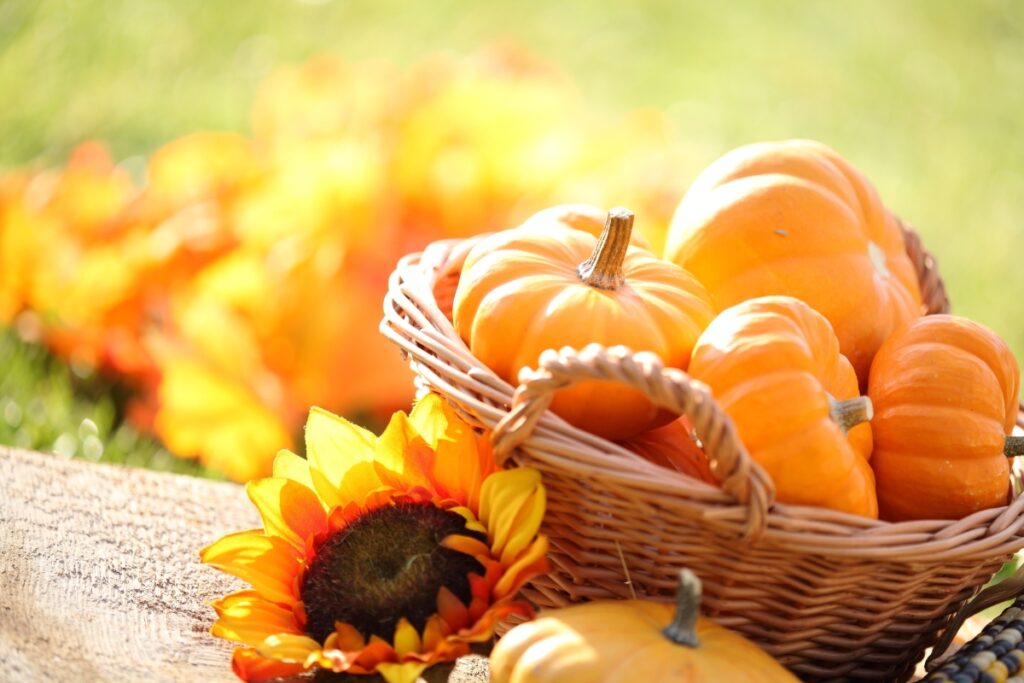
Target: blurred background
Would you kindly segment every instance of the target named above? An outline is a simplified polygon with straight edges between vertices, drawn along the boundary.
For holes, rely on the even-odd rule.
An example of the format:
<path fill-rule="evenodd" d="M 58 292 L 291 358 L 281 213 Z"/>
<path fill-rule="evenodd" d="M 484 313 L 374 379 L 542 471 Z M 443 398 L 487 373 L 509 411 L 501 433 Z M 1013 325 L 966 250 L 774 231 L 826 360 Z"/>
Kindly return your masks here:
<path fill-rule="evenodd" d="M 565 200 L 631 206 L 649 240 L 657 246 L 675 204 L 702 167 L 741 143 L 796 137 L 820 140 L 837 150 L 871 178 L 889 208 L 916 226 L 937 258 L 956 311 L 993 327 L 1024 359 L 1024 271 L 1016 265 L 1024 224 L 1024 3 L 1005 1 L 732 2 L 518 3 L 256 0 L 242 4 L 220 0 L 0 0 L 0 364 L 0 442 L 73 456 L 242 480 L 265 472 L 276 449 L 296 445 L 308 405 L 319 404 L 369 424 L 408 404 L 411 385 L 395 351 L 375 335 L 386 277 L 397 258 L 431 241 L 514 225 L 536 210 Z"/>

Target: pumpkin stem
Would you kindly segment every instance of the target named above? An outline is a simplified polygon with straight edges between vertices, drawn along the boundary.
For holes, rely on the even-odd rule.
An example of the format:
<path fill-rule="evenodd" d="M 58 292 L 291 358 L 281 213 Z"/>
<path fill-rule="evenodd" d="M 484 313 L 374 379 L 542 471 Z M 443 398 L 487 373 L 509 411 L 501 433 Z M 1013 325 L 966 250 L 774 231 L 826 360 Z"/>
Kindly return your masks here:
<path fill-rule="evenodd" d="M 873 417 L 873 405 L 869 397 L 861 396 L 840 401 L 829 396 L 830 416 L 845 434 L 851 429 L 862 423 L 870 421 Z"/>
<path fill-rule="evenodd" d="M 676 598 L 676 609 L 672 623 L 661 631 L 665 636 L 676 644 L 697 648 L 699 644 L 696 634 L 696 624 L 699 614 L 699 609 L 701 600 L 702 586 L 700 579 L 689 569 L 682 569 L 679 573 L 679 580 Z"/>
<path fill-rule="evenodd" d="M 1004 443 L 1004 454 L 1008 457 L 1015 457 L 1024 455 L 1024 436 L 1006 436 Z"/>
<path fill-rule="evenodd" d="M 621 286 L 624 280 L 622 267 L 629 245 L 635 215 L 626 208 L 614 208 L 609 211 L 604 228 L 590 257 L 578 267 L 578 274 L 583 283 L 596 288 L 613 290 Z"/>

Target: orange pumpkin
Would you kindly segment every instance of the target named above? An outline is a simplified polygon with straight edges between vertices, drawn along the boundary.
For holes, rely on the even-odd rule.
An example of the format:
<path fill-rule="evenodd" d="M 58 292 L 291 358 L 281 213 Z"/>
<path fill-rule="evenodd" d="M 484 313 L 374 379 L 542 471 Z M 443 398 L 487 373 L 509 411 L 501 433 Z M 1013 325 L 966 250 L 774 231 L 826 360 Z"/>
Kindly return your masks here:
<path fill-rule="evenodd" d="M 624 209 L 611 210 L 601 237 L 551 221 L 499 232 L 478 243 L 467 256 L 455 296 L 453 323 L 473 354 L 505 380 L 515 385 L 520 369 L 535 366 L 542 351 L 569 345 L 578 348 L 594 342 L 609 346 L 623 344 L 635 350 L 655 352 L 669 367 L 686 368 L 694 342 L 713 317 L 712 305 L 700 284 L 686 271 L 630 244 L 633 215 Z M 556 392 L 551 409 L 575 426 L 612 440 L 626 439 L 672 420 L 672 415 L 656 407 L 638 391 L 605 381 L 590 381 Z"/>
<path fill-rule="evenodd" d="M 987 327 L 959 316 L 931 315 L 916 321 L 911 327 L 889 338 L 876 355 L 870 374 L 869 395 L 876 409 L 872 425 L 876 445 L 871 465 L 875 471 L 881 517 L 893 521 L 916 519 L 958 519 L 979 510 L 1005 504 L 1009 491 L 1009 465 L 1003 451 L 1017 416 L 1020 379 L 1018 366 L 1005 342 Z"/>
<path fill-rule="evenodd" d="M 632 683 L 636 682 L 711 683 L 725 682 L 762 683 L 796 683 L 796 678 L 756 645 L 743 636 L 699 615 L 701 583 L 691 571 L 682 570 L 675 606 L 646 600 L 597 601 L 544 612 L 535 620 L 515 627 L 497 643 L 490 656 L 490 683 Z"/>
<path fill-rule="evenodd" d="M 718 403 L 732 418 L 739 436 L 753 457 L 774 479 L 778 501 L 830 508 L 870 517 L 878 517 L 873 475 L 868 461 L 871 453 L 870 401 L 860 397 L 857 379 L 848 360 L 839 351 L 838 342 L 827 319 L 804 303 L 791 297 L 773 296 L 748 300 L 721 313 L 701 336 L 695 347 L 689 370 L 691 376 L 709 385 Z"/>
<path fill-rule="evenodd" d="M 546 226 L 556 224 L 590 233 L 595 237 L 600 237 L 607 221 L 607 212 L 601 208 L 588 204 L 564 204 L 547 208 L 536 213 L 526 220 L 521 227 L 542 229 Z M 650 250 L 648 242 L 637 231 L 632 231 L 630 238 L 630 244 Z"/>
<path fill-rule="evenodd" d="M 688 419 L 684 416 L 665 425 L 622 442 L 620 444 L 656 464 L 716 486 L 720 484 L 711 471 L 708 457 L 692 436 L 693 427 Z"/>
<path fill-rule="evenodd" d="M 774 294 L 794 296 L 813 306 L 831 322 L 843 352 L 854 366 L 862 385 L 866 386 L 871 359 L 886 337 L 922 314 L 922 301 L 914 269 L 906 253 L 901 231 L 873 187 L 859 171 L 828 147 L 812 141 L 799 140 L 748 145 L 729 153 L 712 164 L 693 183 L 674 215 L 667 241 L 665 256 L 694 274 L 702 282 L 720 310 L 750 298 Z"/>

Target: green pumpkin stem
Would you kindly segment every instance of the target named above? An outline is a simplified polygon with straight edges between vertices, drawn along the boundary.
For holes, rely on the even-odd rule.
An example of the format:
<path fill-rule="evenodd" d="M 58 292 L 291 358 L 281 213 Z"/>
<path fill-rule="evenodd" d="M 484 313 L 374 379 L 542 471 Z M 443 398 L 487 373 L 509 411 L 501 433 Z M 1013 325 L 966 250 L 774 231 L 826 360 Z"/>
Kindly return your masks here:
<path fill-rule="evenodd" d="M 624 280 L 622 266 L 629 246 L 634 218 L 634 214 L 626 208 L 614 208 L 609 211 L 604 228 L 590 257 L 577 268 L 578 275 L 583 283 L 596 288 L 613 290 L 621 286 Z"/>
<path fill-rule="evenodd" d="M 1024 436 L 1006 436 L 1004 443 L 1004 454 L 1008 457 L 1015 457 L 1024 455 Z"/>
<path fill-rule="evenodd" d="M 829 396 L 830 418 L 836 423 L 845 434 L 851 429 L 862 423 L 870 421 L 873 417 L 873 406 L 869 397 L 861 396 L 840 401 Z"/>
<path fill-rule="evenodd" d="M 700 580 L 690 569 L 682 569 L 679 573 L 679 580 L 676 597 L 676 610 L 672 622 L 661 632 L 669 639 L 677 644 L 696 648 L 700 644 L 696 635 L 696 626 L 701 601 L 702 585 Z"/>

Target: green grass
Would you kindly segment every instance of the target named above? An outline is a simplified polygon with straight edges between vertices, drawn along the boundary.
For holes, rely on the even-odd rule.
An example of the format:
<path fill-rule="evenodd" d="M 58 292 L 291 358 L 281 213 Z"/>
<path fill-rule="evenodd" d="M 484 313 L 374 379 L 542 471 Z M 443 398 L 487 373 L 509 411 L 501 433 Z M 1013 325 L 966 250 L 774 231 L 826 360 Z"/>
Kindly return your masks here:
<path fill-rule="evenodd" d="M 116 396 L 124 393 L 102 378 L 80 371 L 76 372 L 41 348 L 21 341 L 11 330 L 0 329 L 0 428 L 0 443 L 52 453 L 60 457 L 85 459 L 97 462 L 115 463 L 215 478 L 223 478 L 192 461 L 175 457 L 155 441 L 141 434 L 123 422 Z"/>
<path fill-rule="evenodd" d="M 144 155 L 174 137 L 199 129 L 246 129 L 254 89 L 271 68 L 329 50 L 356 59 L 379 57 L 406 64 L 437 50 L 469 51 L 495 40 L 512 40 L 563 66 L 580 84 L 580 95 L 593 107 L 616 112 L 651 105 L 668 110 L 690 152 L 678 172 L 680 194 L 700 169 L 728 149 L 747 142 L 788 137 L 813 137 L 834 146 L 871 176 L 889 206 L 918 227 L 939 261 L 956 310 L 996 329 L 1024 359 L 1024 320 L 1016 306 L 1024 295 L 1024 270 L 1016 263 L 1024 245 L 1024 8 L 1020 1 L 866 0 L 851 3 L 787 0 L 720 3 L 666 0 L 620 3 L 522 1 L 514 3 L 275 0 L 240 3 L 223 0 L 3 0 L 0 15 L 0 170 L 38 159 L 59 164 L 73 144 L 89 137 L 107 140 L 122 160 Z M 72 411 L 58 433 L 74 433 Z"/>

